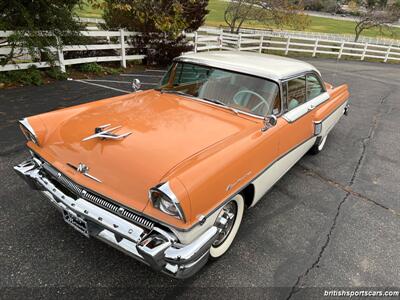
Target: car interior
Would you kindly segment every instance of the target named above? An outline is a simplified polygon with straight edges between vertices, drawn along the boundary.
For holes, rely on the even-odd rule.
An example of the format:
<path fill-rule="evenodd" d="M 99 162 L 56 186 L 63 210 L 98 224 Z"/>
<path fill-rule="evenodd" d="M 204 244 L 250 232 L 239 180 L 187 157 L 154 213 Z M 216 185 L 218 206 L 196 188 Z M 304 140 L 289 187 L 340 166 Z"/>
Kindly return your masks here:
<path fill-rule="evenodd" d="M 288 111 L 289 111 L 310 100 L 320 95 L 325 91 L 322 85 L 318 79 L 315 75 L 309 75 L 305 76 L 302 76 L 288 81 L 287 84 L 288 94 L 287 101 Z"/>
<path fill-rule="evenodd" d="M 251 113 L 262 116 L 270 114 L 279 114 L 281 107 L 279 88 L 277 84 L 271 81 L 265 79 L 243 74 L 185 63 L 179 63 L 174 72 L 173 88 L 203 99 L 217 100 L 229 106 Z"/>

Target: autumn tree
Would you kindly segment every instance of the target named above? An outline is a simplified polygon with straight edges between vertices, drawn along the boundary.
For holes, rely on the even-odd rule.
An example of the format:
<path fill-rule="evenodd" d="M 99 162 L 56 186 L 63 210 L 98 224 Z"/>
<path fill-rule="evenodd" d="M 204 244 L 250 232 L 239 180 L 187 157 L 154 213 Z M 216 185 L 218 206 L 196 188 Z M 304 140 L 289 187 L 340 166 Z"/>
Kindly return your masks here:
<path fill-rule="evenodd" d="M 208 12 L 207 8 L 208 0 L 105 0 L 103 3 L 104 14 L 103 16 L 106 22 L 106 26 L 111 29 L 118 29 L 123 28 L 141 33 L 141 35 L 131 40 L 132 44 L 137 46 L 139 51 L 144 51 L 147 49 L 151 49 L 155 50 L 154 57 L 157 63 L 162 64 L 170 63 L 170 59 L 191 48 L 187 44 L 183 33 L 197 30 L 204 22 L 204 19 Z"/>
<path fill-rule="evenodd" d="M 71 41 L 75 41 L 81 37 L 80 32 L 81 26 L 75 17 L 74 8 L 82 2 L 80 0 L 0 0 L 0 30 L 10 30 L 15 32 L 8 37 L 0 40 L 0 46 L 12 49 L 8 54 L 0 54 L 0 64 L 5 64 L 19 59 L 22 55 L 26 55 L 26 50 L 33 61 L 40 61 L 44 60 L 54 62 L 56 58 L 54 51 L 51 51 L 51 47 L 59 47 Z M 20 49 L 26 49 L 23 54 Z"/>
<path fill-rule="evenodd" d="M 357 42 L 361 34 L 364 30 L 374 28 L 378 28 L 382 32 L 385 30 L 392 31 L 392 27 L 390 25 L 396 22 L 400 19 L 400 0 L 393 2 L 387 3 L 387 1 L 379 0 L 368 0 L 366 7 L 366 11 L 360 12 L 360 16 L 355 26 L 355 41 Z"/>
<path fill-rule="evenodd" d="M 303 29 L 308 26 L 309 20 L 307 16 L 301 12 L 304 10 L 303 1 L 277 0 L 231 0 L 228 5 L 224 13 L 224 19 L 229 28 L 232 33 L 238 33 L 245 22 L 256 21 L 266 25 L 271 24 L 281 28 L 287 26 L 296 29 Z"/>

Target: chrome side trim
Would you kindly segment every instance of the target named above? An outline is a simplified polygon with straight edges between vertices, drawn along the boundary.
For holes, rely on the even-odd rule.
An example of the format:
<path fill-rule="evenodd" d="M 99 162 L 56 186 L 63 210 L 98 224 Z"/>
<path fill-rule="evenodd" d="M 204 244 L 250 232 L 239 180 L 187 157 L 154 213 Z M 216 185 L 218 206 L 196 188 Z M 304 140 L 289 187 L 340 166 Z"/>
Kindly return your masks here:
<path fill-rule="evenodd" d="M 284 114 L 283 117 L 287 122 L 292 123 L 296 121 L 298 119 L 305 115 L 309 112 L 313 110 L 321 104 L 325 102 L 330 98 L 329 93 L 325 92 L 310 101 L 308 101 Z"/>

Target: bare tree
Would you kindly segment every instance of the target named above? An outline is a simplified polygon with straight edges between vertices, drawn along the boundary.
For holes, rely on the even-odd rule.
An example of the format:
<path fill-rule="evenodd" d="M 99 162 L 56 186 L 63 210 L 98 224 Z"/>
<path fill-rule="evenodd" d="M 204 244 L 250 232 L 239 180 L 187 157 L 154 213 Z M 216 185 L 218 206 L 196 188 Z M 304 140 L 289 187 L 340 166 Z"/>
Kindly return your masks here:
<path fill-rule="evenodd" d="M 232 33 L 239 32 L 245 22 L 253 21 L 257 21 L 265 24 L 269 23 L 279 27 L 286 25 L 298 29 L 303 29 L 309 25 L 309 18 L 303 13 L 303 5 L 302 1 L 278 0 L 231 0 L 226 9 L 224 15 L 224 20 L 229 27 Z"/>
<path fill-rule="evenodd" d="M 400 1 L 395 2 L 391 4 L 386 5 L 380 1 L 369 1 L 370 5 L 368 6 L 366 11 L 361 13 L 360 19 L 356 22 L 355 31 L 355 41 L 357 42 L 361 34 L 364 30 L 374 28 L 378 28 L 381 32 L 385 29 L 391 31 L 392 27 L 389 25 L 397 22 L 400 17 Z"/>

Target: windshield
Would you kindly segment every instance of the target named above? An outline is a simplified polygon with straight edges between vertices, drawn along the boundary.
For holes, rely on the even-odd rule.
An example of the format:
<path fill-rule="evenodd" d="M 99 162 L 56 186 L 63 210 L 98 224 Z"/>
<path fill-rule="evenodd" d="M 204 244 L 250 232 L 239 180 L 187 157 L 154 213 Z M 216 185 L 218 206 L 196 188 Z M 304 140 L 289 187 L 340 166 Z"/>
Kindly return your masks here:
<path fill-rule="evenodd" d="M 281 105 L 278 84 L 269 80 L 253 76 L 220 69 L 183 62 L 178 62 L 171 66 L 171 67 L 162 80 L 160 88 L 164 90 L 188 95 L 196 97 L 260 116 L 264 116 L 272 113 L 277 115 L 280 111 Z"/>

